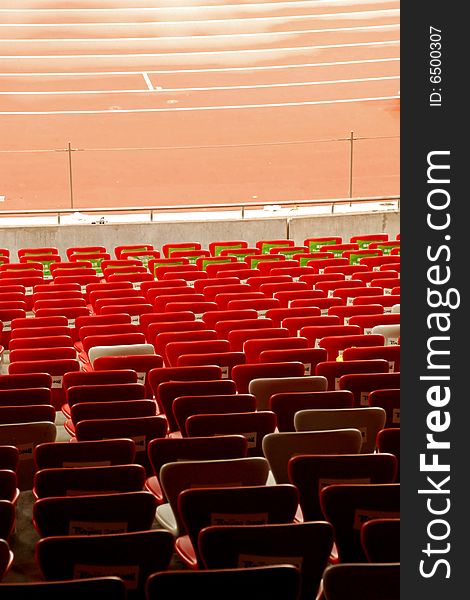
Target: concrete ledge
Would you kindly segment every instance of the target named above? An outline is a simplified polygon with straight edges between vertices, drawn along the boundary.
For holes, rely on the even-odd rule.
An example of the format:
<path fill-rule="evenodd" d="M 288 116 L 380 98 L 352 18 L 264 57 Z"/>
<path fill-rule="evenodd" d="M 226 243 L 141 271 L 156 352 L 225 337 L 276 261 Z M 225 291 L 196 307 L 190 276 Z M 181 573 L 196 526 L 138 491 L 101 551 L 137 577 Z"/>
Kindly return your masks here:
<path fill-rule="evenodd" d="M 174 221 L 170 222 L 106 224 L 42 225 L 0 228 L 0 247 L 8 248 L 11 253 L 11 261 L 15 263 L 17 250 L 24 247 L 57 247 L 61 256 L 65 257 L 66 248 L 74 246 L 105 246 L 110 252 L 117 245 L 128 244 L 151 243 L 157 250 L 165 243 L 172 242 L 199 241 L 205 249 L 210 241 L 237 239 L 246 240 L 251 246 L 259 239 L 294 239 L 297 245 L 301 245 L 306 237 L 333 235 L 341 236 L 346 242 L 353 235 L 360 233 L 373 233 L 386 232 L 392 239 L 400 230 L 400 213 L 396 211 L 378 211 L 367 213 L 362 213 L 270 218 L 196 221 Z"/>

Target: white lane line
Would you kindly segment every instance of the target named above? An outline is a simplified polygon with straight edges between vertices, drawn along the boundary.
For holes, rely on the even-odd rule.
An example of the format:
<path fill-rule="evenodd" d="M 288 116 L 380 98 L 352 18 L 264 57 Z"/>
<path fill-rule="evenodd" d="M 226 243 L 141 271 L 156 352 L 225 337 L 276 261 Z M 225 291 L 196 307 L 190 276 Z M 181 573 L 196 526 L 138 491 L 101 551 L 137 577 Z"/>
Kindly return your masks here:
<path fill-rule="evenodd" d="M 154 91 L 154 88 L 152 83 L 147 72 L 143 72 L 142 75 L 147 85 L 149 91 Z M 138 90 L 145 93 L 147 90 Z M 112 91 L 111 93 L 117 93 L 113 91 Z M 46 92 L 40 92 L 43 93 L 48 93 Z M 56 93 L 61 93 L 59 92 L 53 92 Z M 68 93 L 72 93 L 70 92 L 65 92 Z M 86 92 L 89 93 L 93 93 L 91 92 Z M 98 92 L 93 92 L 96 93 L 100 93 Z M 130 92 L 130 90 L 127 91 Z M 77 92 L 80 93 L 80 91 Z"/>
<path fill-rule="evenodd" d="M 291 30 L 284 31 L 264 32 L 236 33 L 226 34 L 192 34 L 180 36 L 135 37 L 93 38 L 36 38 L 8 39 L 0 40 L 0 42 L 11 43 L 29 43 L 38 44 L 47 43 L 80 42 L 84 43 L 101 42 L 124 42 L 154 41 L 207 39 L 259 37 L 310 34 L 363 31 L 371 31 L 389 29 L 397 29 L 401 26 L 398 22 L 393 24 L 341 28 L 321 29 Z"/>
<path fill-rule="evenodd" d="M 241 90 L 250 90 L 276 88 L 300 87 L 322 85 L 384 81 L 401 79 L 399 75 L 395 76 L 391 76 L 351 79 L 318 81 L 265 84 L 225 86 L 193 87 L 187 88 L 164 88 L 158 90 L 166 93 L 212 91 Z M 0 91 L 0 95 L 72 95 L 95 94 L 140 94 L 156 91 L 149 78 L 147 73 L 142 73 L 149 90 L 131 90 L 127 89 L 119 90 L 79 90 L 57 91 Z"/>
<path fill-rule="evenodd" d="M 278 65 L 234 67 L 195 69 L 146 70 L 147 74 L 164 74 L 196 73 L 227 72 L 261 71 L 324 67 L 335 66 L 343 66 L 359 64 L 371 64 L 389 62 L 400 62 L 400 57 L 392 57 L 394 58 L 371 59 L 347 61 L 340 61 L 316 63 L 309 63 Z M 12 73 L 4 72 L 0 73 L 0 77 L 59 77 L 92 76 L 120 76 L 141 74 L 141 71 L 81 71 L 79 72 L 22 72 Z"/>
<path fill-rule="evenodd" d="M 189 25 L 197 25 L 233 22 L 246 22 L 257 21 L 266 22 L 282 20 L 302 20 L 319 19 L 338 18 L 340 19 L 349 18 L 353 19 L 360 15 L 366 17 L 370 15 L 373 17 L 377 16 L 394 16 L 400 13 L 400 9 L 384 9 L 364 11 L 354 11 L 339 13 L 317 13 L 301 15 L 285 15 L 258 17 L 253 16 L 218 19 L 164 21 L 105 22 L 53 23 L 0 23 L 0 27 L 9 28 L 28 27 L 32 28 L 45 27 L 49 27 L 53 28 L 60 27 L 70 28 L 79 27 L 95 27 L 129 26 L 131 27 Z"/>
<path fill-rule="evenodd" d="M 399 95 L 390 96 L 363 98 L 356 98 L 337 100 L 311 101 L 286 103 L 257 104 L 243 105 L 231 105 L 191 107 L 156 108 L 138 109 L 75 110 L 51 111 L 1 111 L 0 115 L 21 115 L 26 116 L 80 114 L 111 114 L 134 113 L 156 113 L 179 112 L 194 112 L 216 110 L 229 110 L 290 107 L 311 106 L 352 103 L 384 101 L 399 99 Z"/>
<path fill-rule="evenodd" d="M 335 4 L 354 5 L 358 3 L 354 0 L 294 0 L 292 1 L 280 1 L 242 4 L 200 5 L 192 6 L 141 7 L 119 8 L 120 7 L 100 8 L 37 8 L 31 9 L 0 8 L 0 13 L 55 13 L 83 12 L 87 13 L 94 12 L 152 12 L 166 10 L 181 10 L 185 11 L 201 9 L 224 9 L 228 8 L 243 9 L 255 7 L 267 7 L 271 8 L 295 6 L 297 7 L 306 6 L 316 6 L 323 4 Z M 389 0 L 374 0 L 375 3 L 385 3 Z"/>
<path fill-rule="evenodd" d="M 381 41 L 358 43 L 343 44 L 321 45 L 289 47 L 248 49 L 202 51 L 169 52 L 161 53 L 137 53 L 103 54 L 70 54 L 60 55 L 56 54 L 36 55 L 0 55 L 0 59 L 12 59 L 16 61 L 23 59 L 66 59 L 89 58 L 132 58 L 136 57 L 145 58 L 160 57 L 183 56 L 207 55 L 238 54 L 276 52 L 297 52 L 305 50 L 322 50 L 327 49 L 365 47 L 391 45 L 396 45 L 401 42 L 398 40 L 391 40 L 387 41 Z"/>

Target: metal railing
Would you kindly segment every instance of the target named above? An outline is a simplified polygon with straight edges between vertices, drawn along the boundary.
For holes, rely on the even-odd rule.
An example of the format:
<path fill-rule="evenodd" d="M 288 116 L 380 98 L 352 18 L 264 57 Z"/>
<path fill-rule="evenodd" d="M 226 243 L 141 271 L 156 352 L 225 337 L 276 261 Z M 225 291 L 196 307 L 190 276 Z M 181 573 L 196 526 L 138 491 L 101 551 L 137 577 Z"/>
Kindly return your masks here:
<path fill-rule="evenodd" d="M 0 191 L 0 199 L 7 210 L 0 210 L 0 217 L 57 214 L 59 223 L 62 216 L 81 210 L 91 214 L 102 213 L 149 213 L 151 222 L 157 213 L 208 210 L 240 210 L 242 218 L 247 210 L 273 205 L 306 207 L 331 205 L 331 213 L 340 205 L 398 200 L 399 178 L 399 136 L 362 137 L 351 131 L 348 136 L 328 139 L 275 141 L 270 142 L 207 145 L 95 148 L 81 148 L 68 141 L 64 148 L 44 149 L 0 149 Z M 237 193 L 232 202 L 218 202 L 231 185 Z M 194 202 L 180 202 L 177 186 L 183 183 L 182 198 L 195 198 Z M 201 182 L 204 181 L 204 198 L 199 201 Z M 233 165 L 236 165 L 237 184 L 233 185 Z M 168 172 L 176 173 L 173 184 Z"/>

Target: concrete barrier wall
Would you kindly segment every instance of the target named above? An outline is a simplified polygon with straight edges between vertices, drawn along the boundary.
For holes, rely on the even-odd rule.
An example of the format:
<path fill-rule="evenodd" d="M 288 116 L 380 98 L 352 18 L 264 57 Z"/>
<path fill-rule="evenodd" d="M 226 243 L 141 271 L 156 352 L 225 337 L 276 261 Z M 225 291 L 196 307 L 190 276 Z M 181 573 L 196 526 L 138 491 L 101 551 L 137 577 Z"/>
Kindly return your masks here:
<path fill-rule="evenodd" d="M 210 241 L 237 239 L 247 241 L 251 247 L 259 239 L 283 239 L 288 237 L 300 245 L 306 237 L 337 235 L 347 241 L 353 234 L 386 232 L 393 238 L 399 231 L 399 212 L 387 211 L 383 212 L 337 215 L 325 215 L 308 217 L 223 220 L 217 221 L 192 221 L 93 225 L 87 224 L 48 226 L 4 227 L 0 229 L 0 247 L 10 249 L 12 262 L 16 261 L 16 253 L 19 248 L 28 247 L 57 247 L 64 258 L 66 248 L 74 246 L 104 246 L 111 251 L 116 245 L 129 244 L 150 243 L 158 250 L 163 243 L 172 242 L 199 241 L 204 249 Z"/>

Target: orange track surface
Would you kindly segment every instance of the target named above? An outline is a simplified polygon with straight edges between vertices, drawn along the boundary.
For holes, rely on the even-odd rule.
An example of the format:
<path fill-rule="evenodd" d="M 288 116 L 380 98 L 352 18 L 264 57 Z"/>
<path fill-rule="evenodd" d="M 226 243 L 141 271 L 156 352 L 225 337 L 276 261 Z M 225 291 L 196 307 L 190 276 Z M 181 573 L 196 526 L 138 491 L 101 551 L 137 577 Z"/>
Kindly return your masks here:
<path fill-rule="evenodd" d="M 72 145 L 74 208 L 253 201 L 277 204 L 289 200 L 348 196 L 349 186 L 350 132 L 360 139 L 354 143 L 353 196 L 399 194 L 399 28 L 399 2 L 346 0 L 292 2 L 222 3 L 218 0 L 198 0 L 185 9 L 189 0 L 81 1 L 60 3 L 70 11 L 32 0 L 12 3 L 0 0 L 0 198 L 0 210 L 70 207 L 68 156 L 66 152 L 7 153 L 3 150 L 65 149 L 69 140 Z"/>

